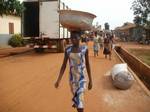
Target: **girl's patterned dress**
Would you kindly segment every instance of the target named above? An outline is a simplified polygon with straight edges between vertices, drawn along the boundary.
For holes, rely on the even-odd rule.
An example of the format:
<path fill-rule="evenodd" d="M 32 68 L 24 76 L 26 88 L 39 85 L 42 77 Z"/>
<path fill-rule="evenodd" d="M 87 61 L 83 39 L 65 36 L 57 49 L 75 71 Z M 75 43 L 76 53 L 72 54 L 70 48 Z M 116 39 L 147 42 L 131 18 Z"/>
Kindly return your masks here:
<path fill-rule="evenodd" d="M 71 90 L 73 94 L 73 96 L 72 100 L 74 103 L 73 105 L 77 108 L 83 108 L 84 92 L 86 88 L 86 80 L 85 75 L 86 71 L 85 60 L 85 55 L 87 48 L 87 46 L 80 46 L 80 52 L 78 53 L 73 53 L 72 50 L 72 46 L 69 46 L 66 50 L 67 54 L 69 58 L 70 70 L 70 82 Z"/>

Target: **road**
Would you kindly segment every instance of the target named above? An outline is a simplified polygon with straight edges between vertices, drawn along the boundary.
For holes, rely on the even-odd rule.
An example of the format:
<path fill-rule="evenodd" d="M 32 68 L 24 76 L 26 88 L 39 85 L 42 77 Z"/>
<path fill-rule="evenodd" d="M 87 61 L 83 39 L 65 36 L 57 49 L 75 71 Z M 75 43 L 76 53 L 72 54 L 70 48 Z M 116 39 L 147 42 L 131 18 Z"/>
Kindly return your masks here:
<path fill-rule="evenodd" d="M 72 103 L 71 101 L 72 95 L 70 91 L 68 80 L 68 74 L 69 70 L 67 66 L 64 76 L 58 89 L 54 89 L 54 84 L 56 80 L 62 63 L 63 57 L 63 53 L 53 53 L 37 54 L 33 52 L 30 52 L 25 54 L 13 56 L 8 57 L 0 59 L 0 112 L 76 112 L 74 108 L 71 107 Z M 85 112 L 150 112 L 150 96 L 148 96 L 136 80 L 134 84 L 129 90 L 119 90 L 113 87 L 110 75 L 110 71 L 114 64 L 121 63 L 117 56 L 113 53 L 112 59 L 111 61 L 104 58 L 102 54 L 102 49 L 98 57 L 93 57 L 92 47 L 89 45 L 90 55 L 89 53 L 91 67 L 92 71 L 93 85 L 93 89 L 90 91 L 87 90 L 85 94 Z"/>

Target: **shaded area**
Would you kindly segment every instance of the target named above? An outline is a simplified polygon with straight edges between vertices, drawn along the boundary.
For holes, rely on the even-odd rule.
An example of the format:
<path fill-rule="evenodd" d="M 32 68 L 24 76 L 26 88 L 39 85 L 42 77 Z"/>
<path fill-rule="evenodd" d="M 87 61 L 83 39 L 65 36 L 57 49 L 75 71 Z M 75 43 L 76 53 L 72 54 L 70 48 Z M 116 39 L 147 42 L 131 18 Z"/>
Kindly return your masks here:
<path fill-rule="evenodd" d="M 26 37 L 38 37 L 39 35 L 39 3 L 34 1 L 30 2 L 23 2 L 23 4 L 25 8 L 22 19 L 23 27 L 23 36 Z"/>

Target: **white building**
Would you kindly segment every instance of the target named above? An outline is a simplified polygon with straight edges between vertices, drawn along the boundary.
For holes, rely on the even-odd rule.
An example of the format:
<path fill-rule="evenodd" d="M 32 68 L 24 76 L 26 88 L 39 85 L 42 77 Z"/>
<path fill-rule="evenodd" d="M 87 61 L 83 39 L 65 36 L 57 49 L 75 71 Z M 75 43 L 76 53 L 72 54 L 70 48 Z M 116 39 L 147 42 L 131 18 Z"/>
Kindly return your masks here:
<path fill-rule="evenodd" d="M 4 16 L 0 16 L 0 47 L 3 46 L 4 46 L 8 45 L 8 41 L 12 34 L 16 34 L 21 33 L 21 17 L 10 15 L 2 15 Z M 59 30 L 60 34 L 60 38 L 66 38 L 70 37 L 70 32 L 65 28 L 63 28 L 60 24 L 60 28 Z M 64 9 L 65 10 L 69 9 L 68 6 L 67 6 L 62 2 L 61 1 L 62 0 L 57 0 L 59 1 L 58 3 L 60 2 L 60 4 L 58 4 L 58 5 L 60 9 Z M 37 0 L 20 0 L 21 2 L 26 1 L 39 1 Z"/>
<path fill-rule="evenodd" d="M 12 34 L 20 34 L 21 32 L 21 17 L 12 15 L 6 15 L 8 16 L 4 15 L 2 16 L 0 16 L 0 47 L 4 47 L 8 45 L 8 41 Z M 22 2 L 25 0 L 18 0 Z"/>
<path fill-rule="evenodd" d="M 4 16 L 0 16 L 0 46 L 6 46 L 8 43 L 8 41 L 12 34 L 16 34 L 21 33 L 21 18 L 17 16 L 9 15 L 2 15 Z"/>

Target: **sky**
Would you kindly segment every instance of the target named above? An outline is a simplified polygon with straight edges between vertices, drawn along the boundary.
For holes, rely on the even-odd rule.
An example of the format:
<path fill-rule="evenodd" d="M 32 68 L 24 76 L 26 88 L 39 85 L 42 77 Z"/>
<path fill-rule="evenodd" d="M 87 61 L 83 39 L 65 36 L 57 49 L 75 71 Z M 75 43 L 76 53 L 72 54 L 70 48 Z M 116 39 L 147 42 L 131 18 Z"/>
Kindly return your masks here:
<path fill-rule="evenodd" d="M 102 27 L 102 28 L 104 27 L 104 23 L 107 22 L 109 23 L 111 29 L 114 29 L 115 27 L 123 25 L 123 23 L 128 22 L 133 22 L 134 15 L 133 17 L 133 11 L 131 10 L 132 2 L 135 0 L 60 0 L 63 2 L 70 8 L 73 10 L 79 10 L 89 12 L 95 14 L 97 16 L 94 20 L 93 24 L 96 24 L 97 21 Z M 19 0 L 22 1 L 24 0 Z"/>

